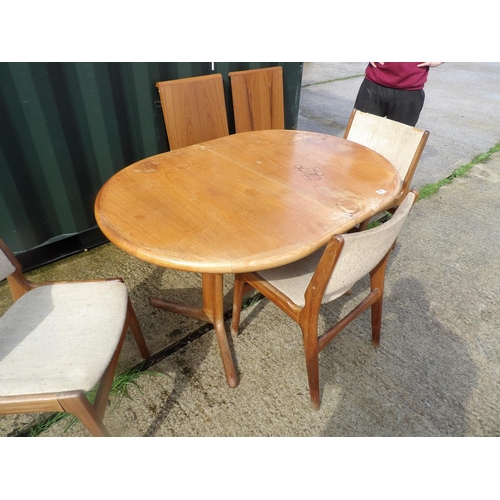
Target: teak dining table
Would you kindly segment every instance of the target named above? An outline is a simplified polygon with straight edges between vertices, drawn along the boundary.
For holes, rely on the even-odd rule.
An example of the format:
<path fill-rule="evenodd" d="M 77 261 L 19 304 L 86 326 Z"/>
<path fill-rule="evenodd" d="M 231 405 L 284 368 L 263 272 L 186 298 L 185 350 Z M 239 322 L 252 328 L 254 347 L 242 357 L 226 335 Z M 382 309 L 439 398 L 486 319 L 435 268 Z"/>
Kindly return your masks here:
<path fill-rule="evenodd" d="M 117 172 L 102 187 L 95 201 L 95 214 L 98 225 L 106 237 L 119 248 L 140 259 L 159 266 L 202 274 L 203 307 L 198 307 L 157 298 L 150 298 L 151 305 L 213 324 L 216 334 L 228 385 L 235 388 L 239 383 L 224 323 L 223 298 L 223 275 L 277 267 L 305 257 L 325 244 L 332 235 L 345 232 L 371 216 L 391 206 L 401 189 L 400 177 L 391 163 L 376 152 L 358 144 L 333 136 L 311 132 L 288 130 L 269 130 L 240 133 L 145 158 Z"/>

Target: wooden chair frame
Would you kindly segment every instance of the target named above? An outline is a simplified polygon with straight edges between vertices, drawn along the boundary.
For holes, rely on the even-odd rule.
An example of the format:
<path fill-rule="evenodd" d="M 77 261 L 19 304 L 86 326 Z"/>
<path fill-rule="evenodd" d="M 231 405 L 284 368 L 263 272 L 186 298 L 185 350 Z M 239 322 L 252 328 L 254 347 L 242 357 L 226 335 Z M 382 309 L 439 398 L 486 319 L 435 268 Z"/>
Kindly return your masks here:
<path fill-rule="evenodd" d="M 93 436 L 110 436 L 109 432 L 104 425 L 103 420 L 112 383 L 127 330 L 130 328 L 143 358 L 148 359 L 150 355 L 134 310 L 129 297 L 128 299 L 127 312 L 123 331 L 113 356 L 100 381 L 97 394 L 93 406 L 88 400 L 84 392 L 79 390 L 57 393 L 34 394 L 18 396 L 6 396 L 0 397 L 0 414 L 34 413 L 51 411 L 72 413 L 84 424 Z M 22 272 L 22 267 L 18 260 L 4 242 L 0 238 L 0 248 L 15 267 L 15 271 L 7 278 L 14 302 L 26 293 L 38 287 L 57 284 L 112 281 L 118 281 L 123 282 L 122 278 L 97 280 L 63 281 L 53 282 L 35 283 L 27 279 Z"/>
<path fill-rule="evenodd" d="M 327 244 L 305 293 L 305 306 L 300 306 L 257 273 L 243 273 L 235 275 L 233 307 L 232 314 L 231 333 L 235 339 L 238 335 L 242 300 L 247 293 L 253 290 L 260 292 L 284 312 L 300 326 L 302 332 L 311 402 L 314 409 L 320 410 L 319 365 L 319 354 L 343 329 L 363 312 L 370 307 L 371 311 L 372 343 L 375 347 L 379 346 L 380 340 L 383 302 L 386 266 L 392 247 L 388 251 L 369 273 L 370 277 L 370 292 L 363 300 L 342 319 L 318 337 L 318 320 L 324 294 L 331 276 L 339 259 L 345 241 L 343 235 L 334 235 Z M 417 198 L 417 193 L 411 190 L 415 195 L 415 202 Z"/>

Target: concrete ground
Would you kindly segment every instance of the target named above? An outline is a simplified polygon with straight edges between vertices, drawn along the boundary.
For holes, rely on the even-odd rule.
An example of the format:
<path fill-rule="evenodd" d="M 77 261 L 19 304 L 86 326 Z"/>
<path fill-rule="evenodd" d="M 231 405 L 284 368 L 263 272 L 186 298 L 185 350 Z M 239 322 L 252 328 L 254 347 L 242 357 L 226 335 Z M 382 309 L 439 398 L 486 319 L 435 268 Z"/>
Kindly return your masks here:
<path fill-rule="evenodd" d="M 198 322 L 149 307 L 148 299 L 151 295 L 200 304 L 200 276 L 156 267 L 131 257 L 110 243 L 27 274 L 34 281 L 122 276 L 127 284 L 148 345 L 156 355 L 130 388 L 131 399 L 112 397 L 104 422 L 113 434 L 121 436 L 423 436 L 500 436 L 500 290 L 498 249 L 500 232 L 497 216 L 500 210 L 500 153 L 493 154 L 487 161 L 475 165 L 464 178 L 459 178 L 415 206 L 391 256 L 387 275 L 381 345 L 377 350 L 370 343 L 370 316 L 367 311 L 348 327 L 320 354 L 321 411 L 311 410 L 300 329 L 266 299 L 243 311 L 241 335 L 231 343 L 241 382 L 235 390 L 227 386 L 213 330 Z M 416 188 L 442 179 L 499 143 L 500 94 L 497 86 L 500 63 L 448 63 L 432 70 L 426 87 L 427 99 L 418 126 L 432 132 L 413 181 Z M 298 129 L 343 135 L 366 63 L 305 63 Z M 320 323 L 330 325 L 362 295 L 368 283 L 366 279 L 356 285 L 352 294 L 324 307 Z M 0 436 L 21 435 L 47 415 L 0 416 Z M 88 432 L 79 422 L 66 431 L 67 418 L 44 431 L 41 436 L 88 436 Z M 142 360 L 130 334 L 120 360 L 119 373 L 137 365 Z M 12 303 L 6 283 L 0 284 L 0 313 Z M 232 278 L 226 277 L 226 311 L 232 299 Z"/>

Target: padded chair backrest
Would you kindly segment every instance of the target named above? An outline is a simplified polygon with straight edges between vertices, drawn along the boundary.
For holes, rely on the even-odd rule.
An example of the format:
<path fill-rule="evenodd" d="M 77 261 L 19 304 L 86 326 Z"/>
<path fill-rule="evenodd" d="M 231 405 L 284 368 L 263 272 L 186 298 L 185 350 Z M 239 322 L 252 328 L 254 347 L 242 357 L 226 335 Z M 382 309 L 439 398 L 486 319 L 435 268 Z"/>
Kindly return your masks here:
<path fill-rule="evenodd" d="M 172 150 L 229 135 L 227 116 L 222 77 L 221 73 L 202 76 L 159 82 L 155 83 L 159 92 L 170 148 Z"/>
<path fill-rule="evenodd" d="M 1 248 L 0 249 L 0 281 L 4 280 L 6 278 L 16 271 L 16 269 L 14 265 Z"/>
<path fill-rule="evenodd" d="M 415 193 L 409 192 L 390 220 L 372 229 L 343 235 L 344 244 L 328 284 L 322 301 L 323 303 L 333 300 L 347 291 L 360 279 L 374 269 L 376 265 L 380 262 L 392 246 L 403 226 L 416 198 Z"/>
<path fill-rule="evenodd" d="M 359 111 L 355 109 L 352 113 L 344 138 L 370 148 L 388 159 L 398 171 L 405 188 L 404 197 L 409 189 L 413 175 L 426 143 L 429 133 L 398 122 Z"/>
<path fill-rule="evenodd" d="M 257 130 L 284 129 L 284 103 L 282 66 L 234 72 L 229 73 L 233 103 L 236 133 Z"/>

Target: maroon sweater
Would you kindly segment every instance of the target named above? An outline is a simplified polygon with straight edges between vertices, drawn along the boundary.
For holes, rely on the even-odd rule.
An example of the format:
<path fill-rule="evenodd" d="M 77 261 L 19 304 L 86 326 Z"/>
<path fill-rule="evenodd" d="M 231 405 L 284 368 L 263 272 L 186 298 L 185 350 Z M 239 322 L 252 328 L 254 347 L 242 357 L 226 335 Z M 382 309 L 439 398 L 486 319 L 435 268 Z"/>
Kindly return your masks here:
<path fill-rule="evenodd" d="M 387 87 L 405 90 L 419 90 L 423 88 L 427 80 L 429 67 L 417 67 L 418 62 L 387 62 L 383 65 L 376 63 L 377 67 L 373 68 L 369 63 L 366 69 L 365 75 L 367 79 L 377 84 Z"/>

